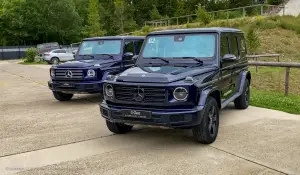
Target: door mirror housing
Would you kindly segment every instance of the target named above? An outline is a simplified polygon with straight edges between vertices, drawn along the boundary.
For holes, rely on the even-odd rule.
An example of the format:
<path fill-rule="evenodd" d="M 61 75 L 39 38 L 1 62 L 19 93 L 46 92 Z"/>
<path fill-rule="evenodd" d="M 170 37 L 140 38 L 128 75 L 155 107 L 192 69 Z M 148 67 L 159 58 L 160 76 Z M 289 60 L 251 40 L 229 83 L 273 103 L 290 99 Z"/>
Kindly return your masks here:
<path fill-rule="evenodd" d="M 135 55 L 131 52 L 126 52 L 125 54 L 124 52 L 123 58 L 128 59 L 130 59 Z"/>
<path fill-rule="evenodd" d="M 132 57 L 132 59 L 135 63 L 136 61 L 137 60 L 139 55 L 136 55 Z"/>
<path fill-rule="evenodd" d="M 225 54 L 222 59 L 228 61 L 232 61 L 237 60 L 237 57 L 233 54 Z"/>

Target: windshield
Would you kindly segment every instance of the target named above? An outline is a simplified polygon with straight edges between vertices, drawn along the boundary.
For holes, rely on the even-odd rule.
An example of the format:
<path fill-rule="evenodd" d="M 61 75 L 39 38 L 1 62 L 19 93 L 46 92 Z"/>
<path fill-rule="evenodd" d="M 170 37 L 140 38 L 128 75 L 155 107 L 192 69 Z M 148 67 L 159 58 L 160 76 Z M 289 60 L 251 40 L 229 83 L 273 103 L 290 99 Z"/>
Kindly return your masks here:
<path fill-rule="evenodd" d="M 119 55 L 121 52 L 121 40 L 97 40 L 95 41 L 84 41 L 81 45 L 79 51 L 79 55 L 93 55 L 104 54 L 115 55 Z"/>
<path fill-rule="evenodd" d="M 216 38 L 215 34 L 182 34 L 180 35 L 175 35 L 155 36 L 151 36 L 147 38 L 146 44 L 142 54 L 143 58 L 152 58 L 156 57 L 165 58 L 186 58 L 191 57 L 203 59 L 210 59 L 215 56 L 216 46 Z"/>

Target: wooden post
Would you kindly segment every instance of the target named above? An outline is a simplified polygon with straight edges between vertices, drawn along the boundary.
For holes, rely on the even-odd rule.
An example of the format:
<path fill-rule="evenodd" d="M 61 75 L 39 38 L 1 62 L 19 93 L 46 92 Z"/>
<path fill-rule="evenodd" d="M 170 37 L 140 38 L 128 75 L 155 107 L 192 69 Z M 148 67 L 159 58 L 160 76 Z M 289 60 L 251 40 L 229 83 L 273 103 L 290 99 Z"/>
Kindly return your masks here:
<path fill-rule="evenodd" d="M 189 23 L 189 16 L 187 16 L 187 23 Z"/>
<path fill-rule="evenodd" d="M 177 18 L 177 27 L 179 23 L 178 20 L 178 16 Z"/>
<path fill-rule="evenodd" d="M 263 4 L 261 7 L 261 16 L 263 16 L 264 11 L 263 13 L 264 8 L 263 10 Z"/>
<path fill-rule="evenodd" d="M 216 19 L 215 18 L 215 15 L 213 11 L 212 13 L 212 20 Z"/>
<path fill-rule="evenodd" d="M 246 11 L 244 6 L 243 9 L 243 17 L 246 17 Z"/>
<path fill-rule="evenodd" d="M 289 88 L 289 81 L 290 67 L 287 67 L 286 70 L 285 86 L 285 96 L 288 96 Z"/>
<path fill-rule="evenodd" d="M 280 56 L 278 56 L 278 60 L 276 61 L 280 62 Z"/>
<path fill-rule="evenodd" d="M 258 71 L 258 66 L 256 64 L 256 74 Z M 256 61 L 258 61 L 257 57 L 256 56 Z"/>
<path fill-rule="evenodd" d="M 229 19 L 229 11 L 227 11 L 227 19 Z"/>

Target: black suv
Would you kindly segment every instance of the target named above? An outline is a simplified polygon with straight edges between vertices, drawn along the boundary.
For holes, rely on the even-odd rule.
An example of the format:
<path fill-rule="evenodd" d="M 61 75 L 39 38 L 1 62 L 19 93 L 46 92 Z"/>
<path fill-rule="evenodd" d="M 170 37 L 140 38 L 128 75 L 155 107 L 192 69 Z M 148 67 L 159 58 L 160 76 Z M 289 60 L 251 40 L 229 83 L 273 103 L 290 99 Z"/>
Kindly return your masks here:
<path fill-rule="evenodd" d="M 138 55 L 139 53 L 145 37 L 141 36 L 109 36 L 107 37 L 96 37 L 84 39 L 80 45 L 79 49 L 74 56 L 76 60 L 57 65 L 53 65 L 50 69 L 50 74 L 51 80 L 47 82 L 49 87 L 52 91 L 55 98 L 60 101 L 69 101 L 73 96 L 73 94 L 80 93 L 99 93 L 103 92 L 103 82 L 106 78 L 108 74 L 117 74 L 133 66 L 136 60 L 133 60 L 134 56 Z"/>
<path fill-rule="evenodd" d="M 177 128 L 192 129 L 195 139 L 199 142 L 206 144 L 214 142 L 218 134 L 219 122 L 219 111 L 233 101 L 237 109 L 245 109 L 248 107 L 250 98 L 250 84 L 251 76 L 248 70 L 248 61 L 246 57 L 246 45 L 243 32 L 237 29 L 225 28 L 200 28 L 198 29 L 187 29 L 160 31 L 148 34 L 144 42 L 135 67 L 128 69 L 122 73 L 108 76 L 104 84 L 104 100 L 100 105 L 101 114 L 106 120 L 107 126 L 109 130 L 115 133 L 125 133 L 131 130 L 134 124 L 157 125 Z"/>

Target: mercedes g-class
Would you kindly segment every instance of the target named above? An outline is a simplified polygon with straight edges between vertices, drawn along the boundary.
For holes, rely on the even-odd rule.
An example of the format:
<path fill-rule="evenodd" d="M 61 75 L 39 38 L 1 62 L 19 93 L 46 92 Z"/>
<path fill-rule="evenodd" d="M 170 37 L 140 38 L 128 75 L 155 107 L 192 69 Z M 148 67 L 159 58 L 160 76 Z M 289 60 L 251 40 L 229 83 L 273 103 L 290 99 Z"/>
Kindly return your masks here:
<path fill-rule="evenodd" d="M 134 65 L 135 60 L 133 60 L 134 56 L 138 54 L 143 43 L 144 37 L 136 36 L 113 36 L 111 37 L 97 37 L 84 39 L 81 43 L 77 52 L 74 56 L 75 60 L 61 64 L 55 65 L 50 68 L 50 75 L 51 79 L 48 83 L 49 88 L 52 90 L 55 98 L 60 101 L 66 101 L 71 99 L 75 93 L 102 93 L 103 86 L 103 82 L 108 74 L 117 74 Z"/>
<path fill-rule="evenodd" d="M 233 101 L 237 109 L 245 109 L 248 107 L 250 98 L 250 84 L 251 76 L 248 70 L 248 61 L 246 57 L 246 45 L 244 35 L 242 31 L 236 29 L 226 28 L 199 28 L 197 29 L 182 29 L 153 32 L 147 35 L 137 60 L 135 66 L 119 74 L 108 76 L 104 83 L 104 99 L 100 106 L 101 115 L 105 118 L 108 129 L 112 132 L 117 133 L 125 133 L 130 131 L 134 124 L 157 125 L 173 128 L 177 128 L 192 129 L 195 138 L 199 143 L 208 144 L 214 142 L 217 136 L 219 127 L 219 116 L 220 110 Z"/>

